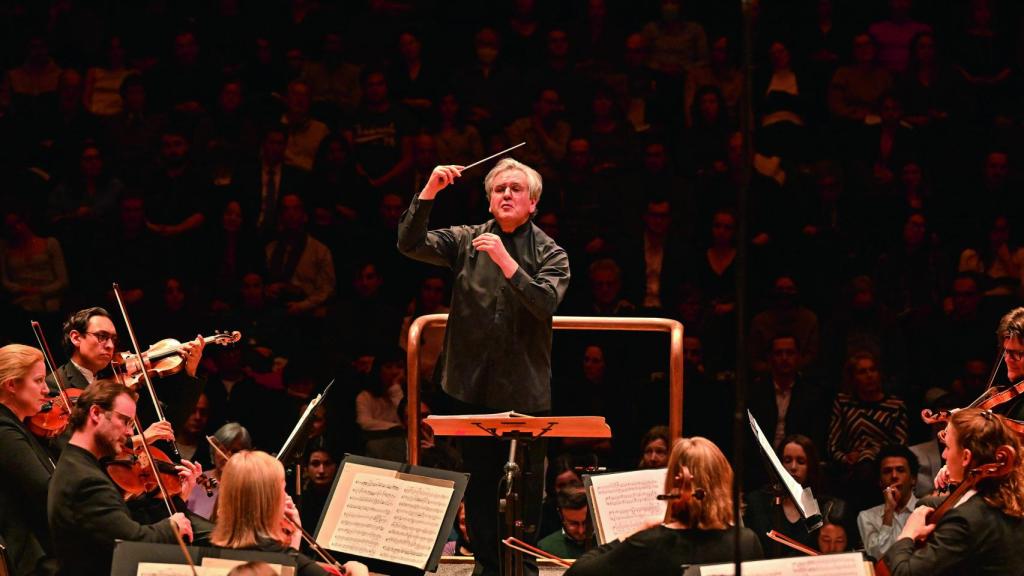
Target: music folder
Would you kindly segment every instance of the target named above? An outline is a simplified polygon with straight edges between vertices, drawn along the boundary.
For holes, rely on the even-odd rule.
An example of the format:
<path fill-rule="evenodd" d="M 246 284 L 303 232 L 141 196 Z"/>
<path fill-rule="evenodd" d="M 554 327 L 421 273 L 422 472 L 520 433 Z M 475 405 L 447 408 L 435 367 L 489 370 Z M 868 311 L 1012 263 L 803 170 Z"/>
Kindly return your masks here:
<path fill-rule="evenodd" d="M 469 478 L 466 474 L 347 454 L 340 466 L 326 504 L 313 535 L 317 543 L 330 551 L 364 562 L 372 571 L 397 576 L 423 575 L 428 571 L 436 571 L 445 544 L 454 524 Z"/>
<path fill-rule="evenodd" d="M 809 533 L 823 526 L 823 520 L 817 503 L 810 488 L 803 488 L 783 466 L 769 443 L 752 413 L 748 409 L 747 413 L 751 428 L 762 454 L 766 459 L 769 465 L 769 471 L 776 479 L 795 504 L 804 519 L 805 527 Z"/>
<path fill-rule="evenodd" d="M 155 563 L 187 566 L 181 547 L 177 544 L 164 544 L 118 541 L 114 549 L 111 572 L 111 576 L 137 576 L 139 563 Z M 291 556 L 281 553 L 199 546 L 186 546 L 194 565 L 202 566 L 205 559 L 215 558 L 246 562 L 257 561 L 294 568 L 296 563 Z"/>

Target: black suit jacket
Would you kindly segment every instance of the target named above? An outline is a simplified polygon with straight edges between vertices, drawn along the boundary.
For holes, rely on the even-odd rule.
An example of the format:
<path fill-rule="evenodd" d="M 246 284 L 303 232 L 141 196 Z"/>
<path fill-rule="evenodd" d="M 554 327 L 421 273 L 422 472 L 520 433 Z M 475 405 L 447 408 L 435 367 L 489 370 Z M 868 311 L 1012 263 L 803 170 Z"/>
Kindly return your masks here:
<path fill-rule="evenodd" d="M 202 387 L 202 381 L 190 376 L 183 370 L 179 373 L 163 378 L 152 379 L 165 417 L 175 429 L 182 426 L 198 400 Z M 137 402 L 139 419 L 144 428 L 156 420 L 155 409 L 141 381 L 138 387 L 139 397 Z M 58 368 L 62 376 L 65 386 L 84 389 L 88 386 L 88 382 L 83 374 L 69 361 Z M 113 374 L 109 366 L 97 374 L 98 378 L 112 377 Z M 53 392 L 57 391 L 52 374 L 47 376 L 47 382 Z"/>
<path fill-rule="evenodd" d="M 115 540 L 158 543 L 176 543 L 175 535 L 168 519 L 149 525 L 143 525 L 133 520 L 123 498 L 115 485 L 91 453 L 75 445 L 68 445 L 63 452 L 54 472 L 49 489 L 47 507 L 48 520 L 57 555 L 62 565 L 62 574 L 107 576 L 110 572 Z"/>
<path fill-rule="evenodd" d="M 0 403 L 0 535 L 8 551 L 12 572 L 16 576 L 35 574 L 54 574 L 56 570 L 46 517 L 47 490 L 54 466 L 45 450 L 11 410 Z"/>
<path fill-rule="evenodd" d="M 244 221 L 251 229 L 256 229 L 258 216 L 261 208 L 263 173 L 264 168 L 262 163 L 253 163 L 242 167 L 234 172 L 232 180 L 232 193 L 234 198 L 238 200 L 242 208 Z M 287 193 L 296 193 L 305 197 L 307 181 L 305 175 L 299 170 L 293 167 L 282 165 L 280 168 L 281 172 L 274 209 L 274 218 L 258 231 L 261 237 L 267 238 L 274 233 L 274 225 L 276 224 L 277 206 L 282 196 Z"/>
<path fill-rule="evenodd" d="M 1005 576 L 1024 575 L 1024 563 L 1020 558 L 1020 552 L 1024 547 L 1024 520 L 1011 517 L 985 503 L 981 495 L 975 495 L 971 499 L 950 511 L 941 519 L 923 547 L 915 548 L 914 542 L 909 537 L 896 541 L 888 550 L 883 558 L 893 576 L 916 574 L 943 575 L 998 575 Z"/>
<path fill-rule="evenodd" d="M 64 387 L 70 387 L 84 389 L 88 386 L 88 382 L 85 377 L 71 362 L 68 362 L 58 368 Z M 46 375 L 46 381 L 52 392 L 59 392 L 55 382 L 53 374 Z"/>
<path fill-rule="evenodd" d="M 664 247 L 659 278 L 659 294 L 662 309 L 667 313 L 672 311 L 678 298 L 679 287 L 685 279 L 686 263 L 693 258 L 689 249 L 676 233 L 670 231 Z M 625 244 L 616 259 L 622 269 L 622 296 L 632 302 L 639 308 L 643 307 L 647 281 L 644 242 L 644 234 L 641 230 L 636 239 Z"/>
<path fill-rule="evenodd" d="M 825 443 L 829 409 L 822 399 L 820 392 L 801 377 L 798 376 L 794 385 L 788 409 L 786 414 L 785 435 L 801 434 L 810 438 L 817 448 L 819 459 L 824 457 L 826 448 Z M 770 377 L 762 377 L 755 380 L 747 395 L 748 408 L 755 418 L 769 442 L 773 439 L 778 419 L 778 409 L 776 403 L 774 386 Z M 755 488 L 767 482 L 769 478 L 763 466 L 748 466 L 745 483 L 746 488 Z M 759 450 L 754 443 L 752 433 L 747 433 L 749 455 L 759 454 Z"/>

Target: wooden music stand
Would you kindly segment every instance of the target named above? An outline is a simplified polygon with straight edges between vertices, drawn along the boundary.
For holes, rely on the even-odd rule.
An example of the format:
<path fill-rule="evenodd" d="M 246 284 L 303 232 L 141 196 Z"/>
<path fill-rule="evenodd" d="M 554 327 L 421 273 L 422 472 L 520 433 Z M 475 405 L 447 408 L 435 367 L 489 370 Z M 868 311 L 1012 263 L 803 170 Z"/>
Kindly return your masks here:
<path fill-rule="evenodd" d="M 499 497 L 498 510 L 505 518 L 506 536 L 522 539 L 524 526 L 521 490 L 521 464 L 525 458 L 521 444 L 545 437 L 611 438 L 611 431 L 604 418 L 599 416 L 549 416 L 533 417 L 512 412 L 494 414 L 439 416 L 432 415 L 425 418 L 424 423 L 430 426 L 436 436 L 474 437 L 489 436 L 510 442 L 508 460 L 505 465 L 505 489 L 504 498 Z M 523 576 L 523 552 L 506 547 L 502 547 L 504 569 L 502 573 L 508 576 Z"/>

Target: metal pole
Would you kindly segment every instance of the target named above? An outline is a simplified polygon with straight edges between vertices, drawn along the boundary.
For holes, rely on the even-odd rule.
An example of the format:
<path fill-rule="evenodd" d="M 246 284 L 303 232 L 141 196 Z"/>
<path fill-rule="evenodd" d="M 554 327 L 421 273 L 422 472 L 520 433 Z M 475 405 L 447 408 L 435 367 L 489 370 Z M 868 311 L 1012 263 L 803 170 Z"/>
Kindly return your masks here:
<path fill-rule="evenodd" d="M 733 457 L 734 467 L 733 505 L 735 526 L 741 525 L 740 509 L 744 471 L 744 451 L 746 400 L 745 395 L 748 376 L 746 345 L 746 306 L 748 197 L 752 174 L 753 150 L 752 81 L 753 74 L 752 57 L 753 25 L 751 12 L 753 8 L 751 0 L 741 0 L 743 42 L 742 40 L 744 83 L 740 112 L 743 153 L 741 169 L 741 182 L 737 192 L 737 241 L 735 286 L 736 300 L 736 331 L 735 386 L 734 437 Z M 736 576 L 742 576 L 742 555 L 740 531 L 736 529 L 734 543 L 734 571 Z"/>

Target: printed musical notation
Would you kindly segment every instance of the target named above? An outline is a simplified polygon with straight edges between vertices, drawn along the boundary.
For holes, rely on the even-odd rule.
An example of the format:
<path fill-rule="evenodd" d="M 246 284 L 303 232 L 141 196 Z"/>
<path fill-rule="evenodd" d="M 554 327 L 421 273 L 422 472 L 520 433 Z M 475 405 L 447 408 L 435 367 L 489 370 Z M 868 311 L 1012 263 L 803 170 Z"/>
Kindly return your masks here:
<path fill-rule="evenodd" d="M 330 548 L 341 551 L 421 568 L 425 567 L 434 546 L 454 490 L 452 486 L 439 486 L 368 473 L 356 473 L 353 479 L 340 518 L 330 539 Z"/>
<path fill-rule="evenodd" d="M 633 533 L 646 525 L 663 520 L 667 504 L 656 497 L 664 491 L 665 469 L 658 469 L 590 476 L 589 481 L 592 500 L 592 515 L 602 544 Z"/>

